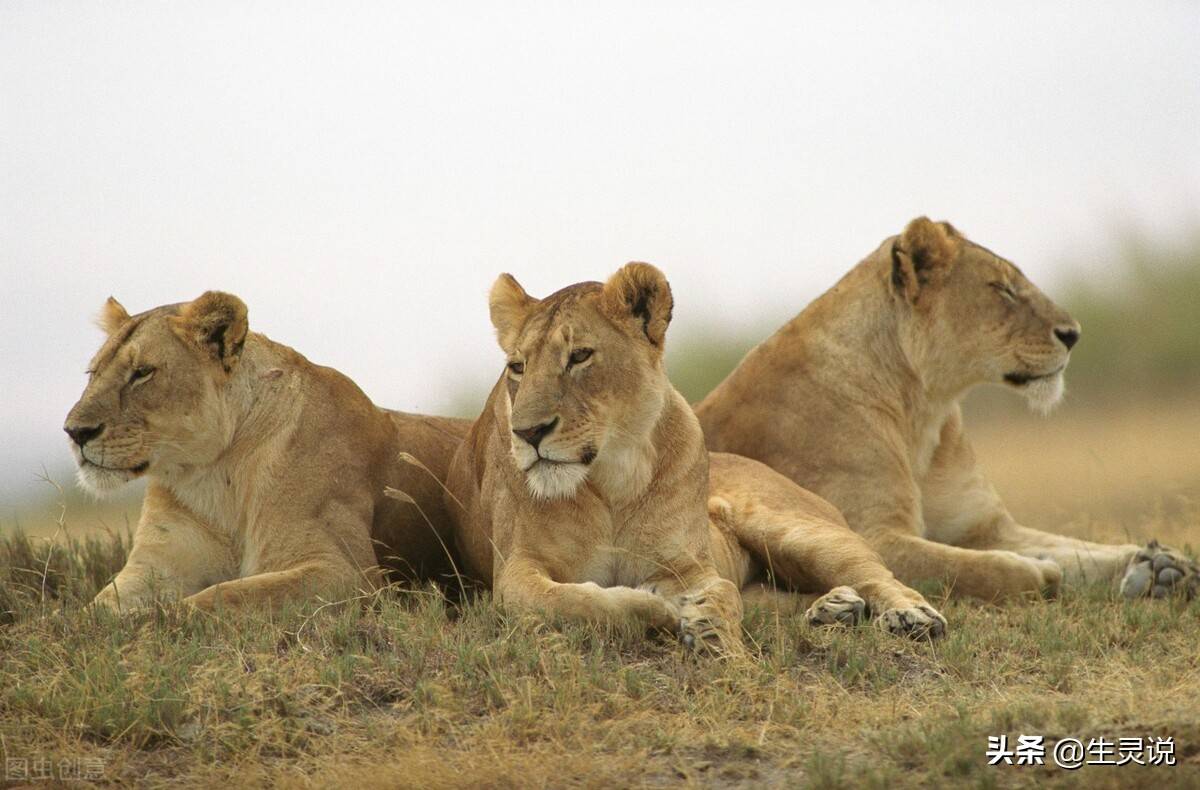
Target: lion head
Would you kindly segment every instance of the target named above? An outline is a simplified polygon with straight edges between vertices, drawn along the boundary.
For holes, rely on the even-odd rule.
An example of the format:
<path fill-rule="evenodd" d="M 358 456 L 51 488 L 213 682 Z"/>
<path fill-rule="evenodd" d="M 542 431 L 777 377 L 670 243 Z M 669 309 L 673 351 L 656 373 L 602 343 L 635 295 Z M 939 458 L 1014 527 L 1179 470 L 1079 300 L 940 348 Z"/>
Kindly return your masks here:
<path fill-rule="evenodd" d="M 603 284 L 590 282 L 570 286 L 540 300 L 529 296 L 510 274 L 501 275 L 492 288 L 489 300 L 491 319 L 508 360 L 505 378 L 512 455 L 531 493 L 538 498 L 569 498 L 590 475 L 599 483 L 616 489 L 637 487 L 631 479 L 650 471 L 643 461 L 653 428 L 671 390 L 663 367 L 663 346 L 674 303 L 665 275 L 649 264 L 629 263 Z"/>
<path fill-rule="evenodd" d="M 892 280 L 896 293 L 912 307 L 910 312 L 916 331 L 910 335 L 911 351 L 924 361 L 923 371 L 948 391 L 964 390 L 975 384 L 987 382 L 1005 385 L 1020 392 L 1032 408 L 1045 413 L 1060 401 L 1064 391 L 1063 375 L 1071 350 L 1080 337 L 1080 325 L 1029 281 L 1015 265 L 987 249 L 966 239 L 951 224 L 921 217 L 912 221 L 892 245 Z"/>
<path fill-rule="evenodd" d="M 237 296 L 209 291 L 191 303 L 163 306 L 132 316 L 111 296 L 103 309 L 98 323 L 108 336 L 88 367 L 88 382 L 81 397 L 68 414 L 63 428 L 70 438 L 81 485 L 98 493 L 108 491 L 150 472 L 182 464 L 200 464 L 216 458 L 232 437 L 233 426 L 224 424 L 222 390 L 238 362 L 247 334 L 247 308 Z"/>

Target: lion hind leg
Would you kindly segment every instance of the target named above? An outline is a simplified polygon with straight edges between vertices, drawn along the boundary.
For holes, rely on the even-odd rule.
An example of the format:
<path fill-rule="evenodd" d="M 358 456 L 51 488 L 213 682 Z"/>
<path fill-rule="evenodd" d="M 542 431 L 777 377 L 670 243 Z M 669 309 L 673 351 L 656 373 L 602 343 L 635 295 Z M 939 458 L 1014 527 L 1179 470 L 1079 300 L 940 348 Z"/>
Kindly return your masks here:
<path fill-rule="evenodd" d="M 731 505 L 723 517 L 745 552 L 789 589 L 800 592 L 815 592 L 821 594 L 804 612 L 807 621 L 815 625 L 852 625 L 874 614 L 880 626 L 889 633 L 917 638 L 942 636 L 947 628 L 945 618 L 930 605 L 921 594 L 899 582 L 866 541 L 847 527 L 803 506 L 787 507 L 777 501 L 771 507 L 753 499 L 740 508 Z"/>

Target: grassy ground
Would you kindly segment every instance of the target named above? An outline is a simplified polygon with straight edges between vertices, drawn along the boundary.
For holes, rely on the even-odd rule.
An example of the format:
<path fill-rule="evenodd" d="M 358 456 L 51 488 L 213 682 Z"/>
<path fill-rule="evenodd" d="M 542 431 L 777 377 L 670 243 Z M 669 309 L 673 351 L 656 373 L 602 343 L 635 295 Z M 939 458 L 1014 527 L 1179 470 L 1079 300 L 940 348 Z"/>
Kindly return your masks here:
<path fill-rule="evenodd" d="M 1102 587 L 1068 591 L 1060 600 L 998 607 L 939 602 L 952 630 L 935 645 L 903 642 L 869 628 L 820 632 L 760 609 L 749 613 L 744 626 L 754 647 L 752 661 L 694 660 L 673 644 L 632 634 L 549 628 L 496 615 L 485 598 L 454 609 L 433 591 L 386 592 L 369 600 L 279 613 L 205 616 L 168 606 L 125 621 L 83 611 L 80 606 L 119 565 L 127 544 L 120 535 L 73 526 L 89 514 L 68 504 L 65 541 L 0 537 L 0 653 L 0 758 L 12 780 L 20 770 L 89 775 L 107 783 L 410 786 L 726 786 L 744 784 L 827 787 L 1084 785 L 1182 787 L 1200 786 L 1200 602 L 1119 602 Z M 1200 406 L 1180 405 L 1101 415 L 1065 412 L 1046 422 L 1023 419 L 975 431 L 981 457 L 1019 517 L 1032 525 L 1108 539 L 1160 537 L 1177 545 L 1197 544 L 1200 504 Z M 1043 734 L 1051 744 L 1061 738 L 1174 737 L 1178 765 L 1171 767 L 990 767 L 985 757 L 988 735 Z M 39 530 L 59 530 L 51 507 Z"/>

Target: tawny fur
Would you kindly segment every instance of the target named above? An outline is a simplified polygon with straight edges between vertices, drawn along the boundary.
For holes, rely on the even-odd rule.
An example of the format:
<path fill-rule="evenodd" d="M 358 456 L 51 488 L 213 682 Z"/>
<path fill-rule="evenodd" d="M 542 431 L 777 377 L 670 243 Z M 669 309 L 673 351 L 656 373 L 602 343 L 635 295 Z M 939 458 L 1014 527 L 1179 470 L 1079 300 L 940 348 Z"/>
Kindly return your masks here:
<path fill-rule="evenodd" d="M 132 317 L 111 298 L 102 315 L 109 336 L 92 362 L 88 385 L 67 419 L 67 428 L 104 426 L 81 450 L 73 443 L 82 483 L 98 492 L 115 488 L 134 478 L 148 477 L 147 490 L 127 564 L 96 598 L 96 604 L 127 611 L 142 608 L 154 594 L 175 595 L 199 607 L 245 604 L 271 606 L 316 595 L 333 596 L 374 586 L 382 580 L 381 567 L 413 580 L 449 576 L 454 570 L 440 485 L 431 475 L 400 459 L 401 451 L 413 454 L 440 479 L 468 423 L 380 410 L 348 378 L 329 368 L 314 365 L 295 351 L 248 330 L 246 308 L 237 297 L 211 291 L 191 303 L 156 308 Z M 417 505 L 384 498 L 385 485 L 406 491 Z"/>
<path fill-rule="evenodd" d="M 506 274 L 492 290 L 490 309 L 509 364 L 450 466 L 447 506 L 457 519 L 457 536 L 467 568 L 493 585 L 498 602 L 508 609 L 592 622 L 631 623 L 687 635 L 708 630 L 727 648 L 740 644 L 740 589 L 768 576 L 797 590 L 822 593 L 839 584 L 858 584 L 877 611 L 927 609 L 932 631 L 945 624 L 919 594 L 900 585 L 861 538 L 849 531 L 834 508 L 758 463 L 730 456 L 714 456 L 711 470 L 696 416 L 665 377 L 662 346 L 673 305 L 667 280 L 648 264 L 629 264 L 604 284 L 582 283 L 534 301 Z M 536 448 L 513 431 L 553 424 Z"/>
<path fill-rule="evenodd" d="M 1070 350 L 1054 333 L 1079 331 L 1075 321 L 1034 286 L 1013 264 L 970 242 L 948 224 L 914 219 L 901 236 L 890 238 L 798 316 L 748 354 L 736 370 L 696 407 L 709 448 L 756 458 L 839 506 L 852 528 L 867 538 L 901 580 L 910 584 L 937 578 L 951 583 L 953 592 L 990 600 L 1054 591 L 1062 579 L 1119 578 L 1138 547 L 1130 545 L 1102 545 L 1037 531 L 1017 524 L 978 467 L 963 429 L 959 403 L 971 388 L 987 382 L 1017 389 L 1036 410 L 1047 411 L 1062 396 L 1062 375 Z"/>

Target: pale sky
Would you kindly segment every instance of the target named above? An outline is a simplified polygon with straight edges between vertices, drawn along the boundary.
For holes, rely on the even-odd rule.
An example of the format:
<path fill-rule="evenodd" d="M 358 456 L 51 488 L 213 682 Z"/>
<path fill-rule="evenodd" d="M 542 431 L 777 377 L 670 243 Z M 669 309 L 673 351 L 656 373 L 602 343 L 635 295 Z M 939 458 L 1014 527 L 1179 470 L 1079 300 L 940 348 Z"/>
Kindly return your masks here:
<path fill-rule="evenodd" d="M 1195 3 L 712 4 L 708 3 L 104 3 L 0 1 L 0 501 L 28 489 L 41 466 L 70 469 L 62 419 L 85 385 L 84 367 L 102 338 L 90 321 L 110 293 L 134 312 L 223 288 L 249 304 L 251 327 L 351 376 L 379 404 L 413 411 L 442 412 L 473 388 L 481 398 L 503 364 L 487 319 L 486 292 L 498 272 L 509 270 L 536 296 L 583 279 L 601 279 L 631 258 L 652 261 L 668 274 L 677 298 L 672 337 L 784 318 L 918 213 L 950 220 L 970 236 L 1010 258 L 1051 291 L 1068 267 L 1103 278 L 1114 233 L 1130 225 L 1165 234 L 1195 218 L 1200 189 L 1200 7 Z"/>

